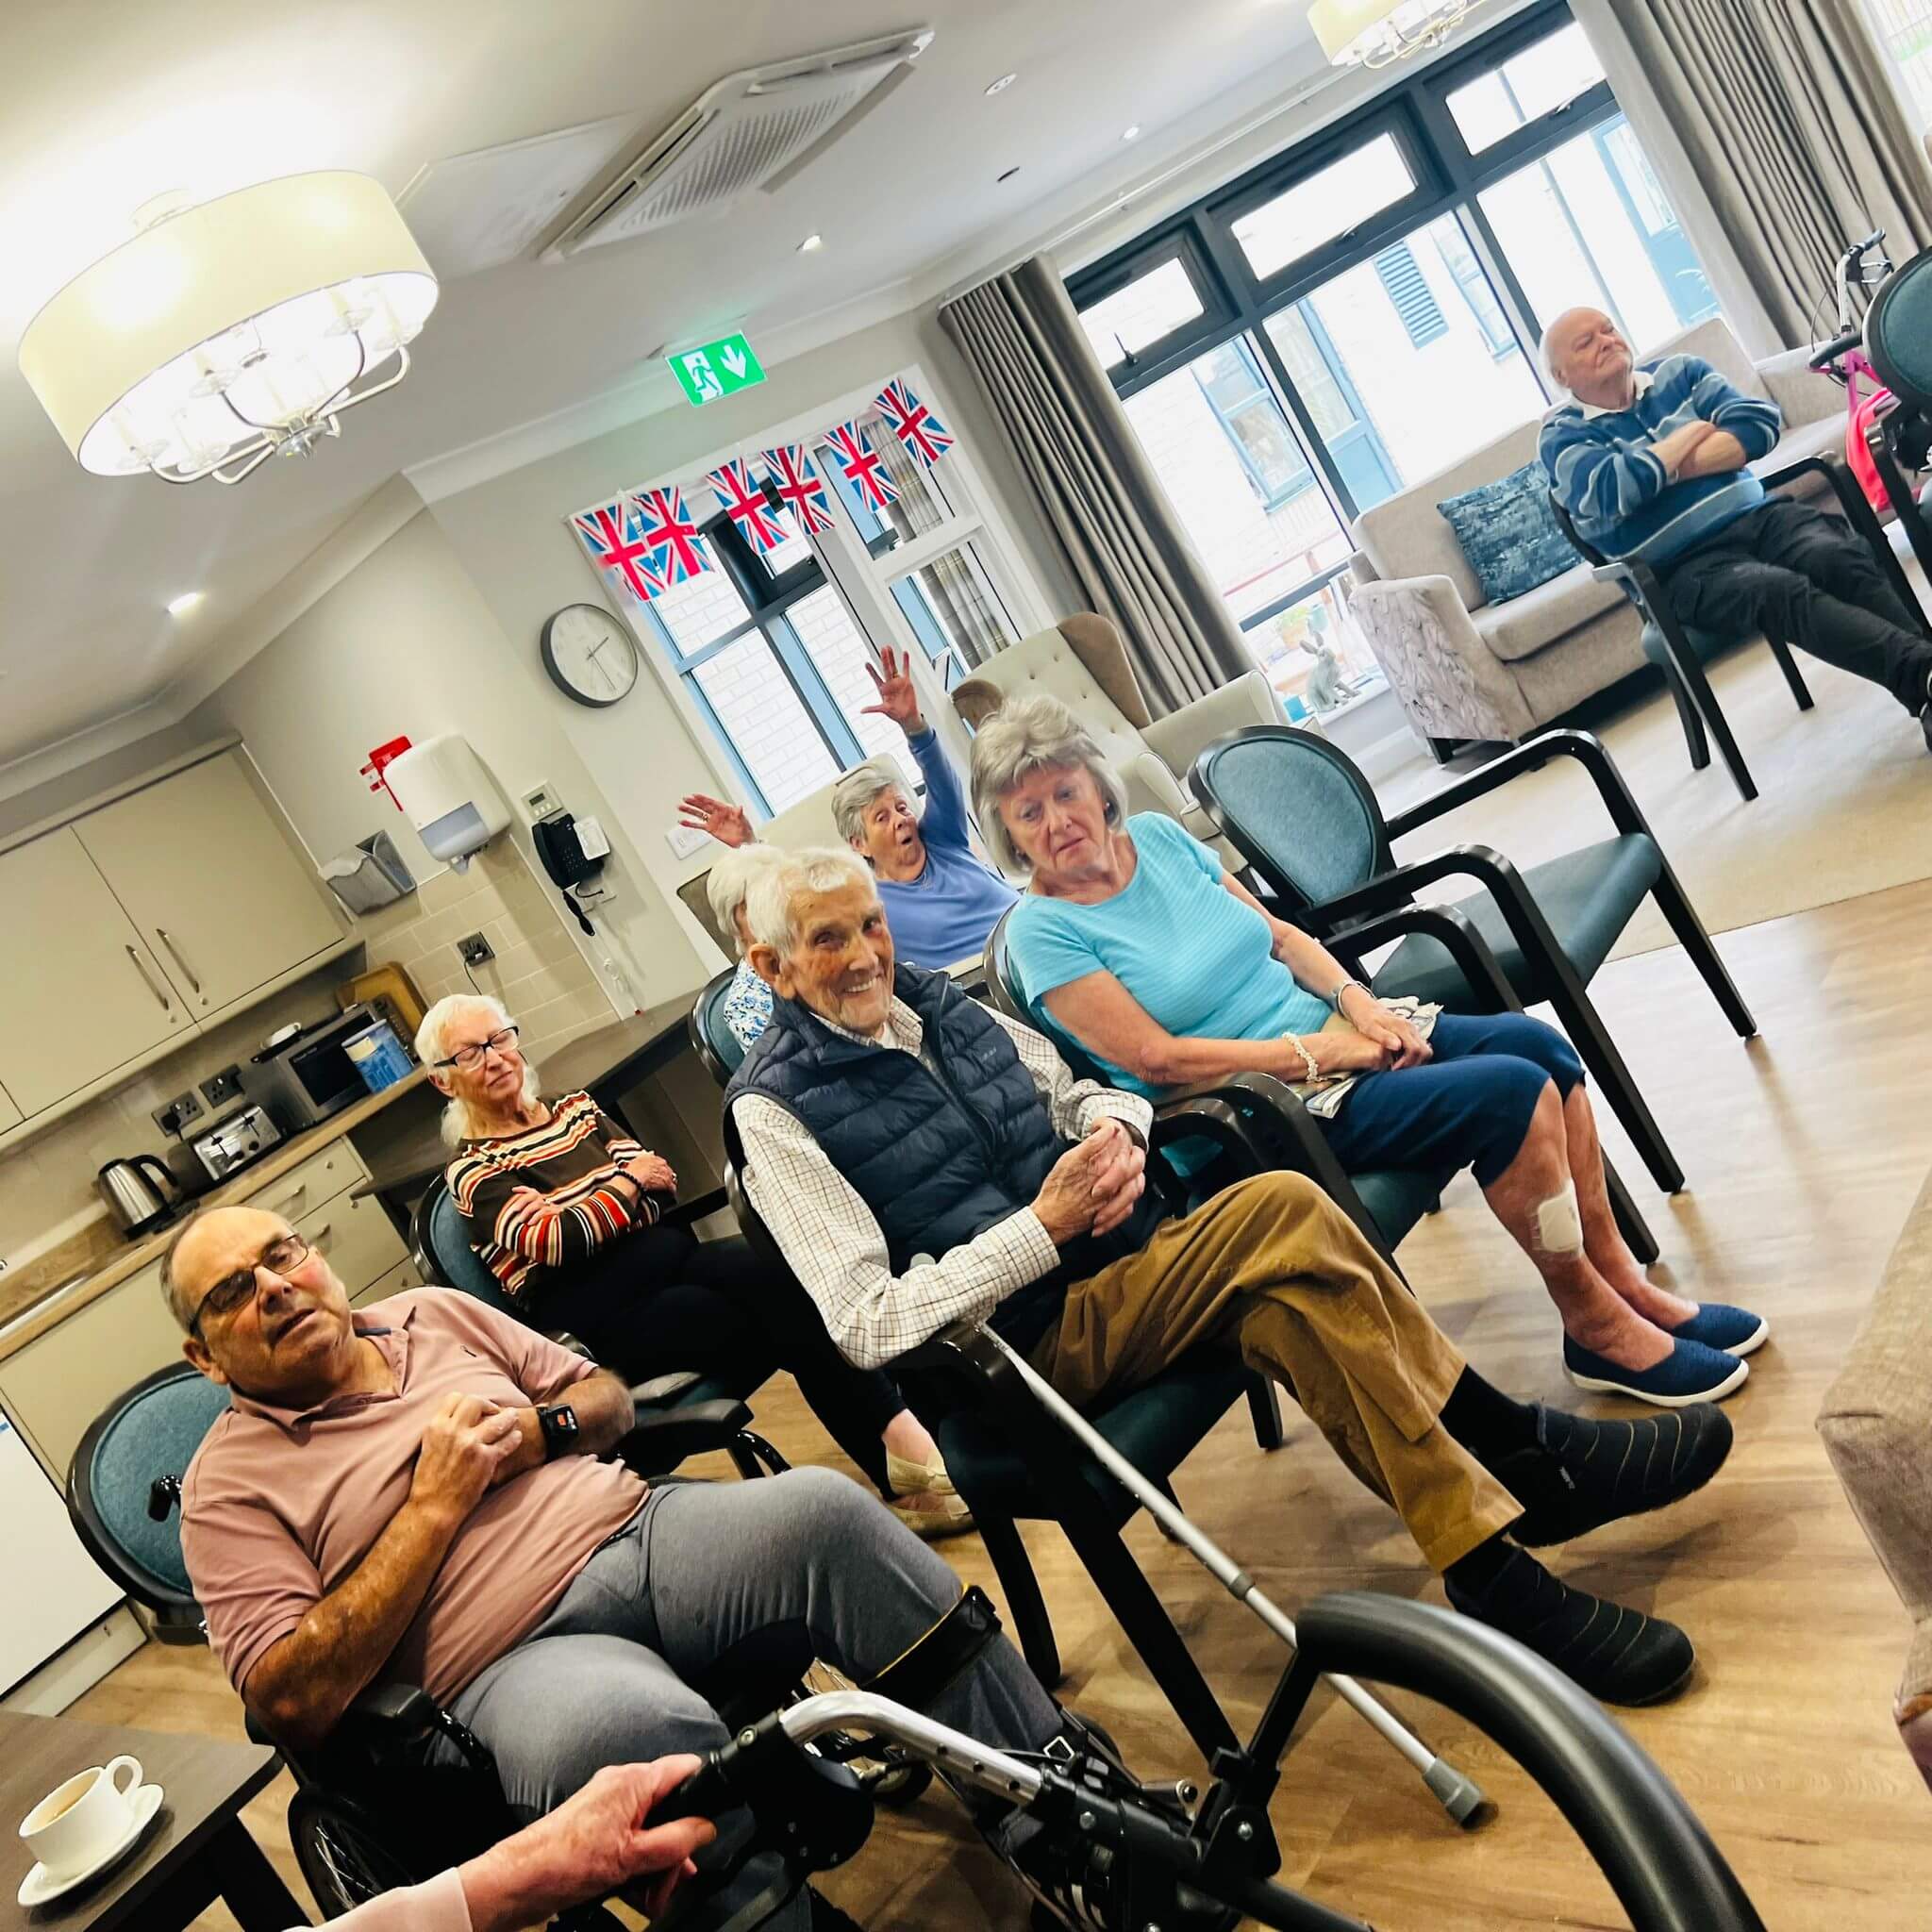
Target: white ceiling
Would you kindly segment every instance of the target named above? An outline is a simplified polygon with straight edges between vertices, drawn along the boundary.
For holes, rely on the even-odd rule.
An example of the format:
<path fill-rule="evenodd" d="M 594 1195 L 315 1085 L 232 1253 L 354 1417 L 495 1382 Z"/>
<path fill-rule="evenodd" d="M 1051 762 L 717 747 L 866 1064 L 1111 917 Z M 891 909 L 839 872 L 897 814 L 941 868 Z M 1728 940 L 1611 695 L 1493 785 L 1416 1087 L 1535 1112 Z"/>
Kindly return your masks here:
<path fill-rule="evenodd" d="M 639 382 L 649 351 L 747 326 L 759 343 L 950 263 L 963 269 L 1026 214 L 1124 186 L 1183 140 L 1219 95 L 1252 104 L 1257 79 L 1285 88 L 1319 62 L 1297 0 L 716 0 L 675 8 L 660 0 L 265 0 L 220 8 L 204 0 L 65 0 L 7 8 L 0 27 L 6 136 L 0 146 L 0 766 L 153 700 L 395 473 Z M 938 35 L 903 87 L 774 196 L 755 195 L 727 213 L 548 267 L 520 262 L 446 285 L 402 389 L 344 421 L 343 438 L 303 462 L 274 462 L 240 489 L 93 477 L 73 462 L 19 375 L 12 353 L 26 320 L 63 281 L 126 236 L 132 208 L 170 187 L 206 195 L 304 168 L 355 167 L 400 192 L 426 162 L 608 116 L 633 114 L 641 136 L 660 125 L 724 72 L 924 23 Z M 185 622 L 165 614 L 167 599 L 193 588 L 208 600 Z M 1010 70 L 1019 80 L 991 99 L 985 85 Z M 816 230 L 826 246 L 801 257 L 794 244 Z"/>

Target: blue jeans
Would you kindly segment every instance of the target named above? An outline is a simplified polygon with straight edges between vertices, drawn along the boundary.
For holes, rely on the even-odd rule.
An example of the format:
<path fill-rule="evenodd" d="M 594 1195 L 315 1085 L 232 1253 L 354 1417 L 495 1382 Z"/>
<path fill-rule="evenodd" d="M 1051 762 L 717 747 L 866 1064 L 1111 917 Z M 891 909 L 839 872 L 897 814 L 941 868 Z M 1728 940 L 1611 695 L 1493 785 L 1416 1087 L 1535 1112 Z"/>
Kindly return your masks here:
<path fill-rule="evenodd" d="M 1573 1048 L 1555 1029 L 1524 1014 L 1510 1012 L 1480 1017 L 1440 1014 L 1429 1041 L 1435 1058 L 1421 1066 L 1365 1074 L 1344 1096 L 1335 1118 L 1320 1122 L 1340 1162 L 1351 1173 L 1407 1168 L 1451 1174 L 1468 1165 L 1485 1189 L 1500 1177 L 1521 1150 L 1541 1093 L 1552 1081 L 1562 1100 L 1583 1080 L 1583 1068 Z"/>

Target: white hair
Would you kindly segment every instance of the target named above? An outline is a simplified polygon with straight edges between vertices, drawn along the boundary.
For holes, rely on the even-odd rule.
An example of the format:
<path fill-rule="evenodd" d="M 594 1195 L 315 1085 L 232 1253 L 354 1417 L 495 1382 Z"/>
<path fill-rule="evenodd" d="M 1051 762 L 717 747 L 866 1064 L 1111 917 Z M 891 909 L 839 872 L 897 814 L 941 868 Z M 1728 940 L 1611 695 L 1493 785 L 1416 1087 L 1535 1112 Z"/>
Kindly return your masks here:
<path fill-rule="evenodd" d="M 442 997 L 427 1010 L 415 1035 L 414 1045 L 418 1058 L 426 1068 L 446 1058 L 445 1036 L 450 1023 L 460 1013 L 479 1009 L 491 1015 L 494 1031 L 512 1024 L 509 1013 L 498 997 L 478 992 L 457 992 Z M 443 1141 L 453 1148 L 475 1135 L 480 1124 L 468 1103 L 458 1095 L 451 1093 L 441 1118 L 441 1130 Z M 536 1066 L 525 1058 L 521 1101 L 526 1107 L 534 1104 L 541 1089 Z"/>
<path fill-rule="evenodd" d="M 1556 365 L 1555 353 L 1555 339 L 1557 324 L 1565 318 L 1560 317 L 1544 329 L 1539 342 L 1539 359 L 1542 372 L 1552 388 L 1567 392 L 1567 385 Z"/>
<path fill-rule="evenodd" d="M 1008 701 L 979 727 L 973 745 L 971 781 L 974 813 L 997 866 L 1013 877 L 1026 877 L 1033 868 L 1011 839 L 999 809 L 1000 801 L 1027 777 L 1041 771 L 1077 768 L 1089 772 L 1100 791 L 1107 824 L 1117 830 L 1127 815 L 1127 796 L 1122 780 L 1074 714 L 1058 699 L 1044 694 Z"/>
<path fill-rule="evenodd" d="M 841 774 L 833 787 L 831 807 L 838 834 L 850 844 L 855 841 L 863 841 L 865 812 L 873 802 L 887 790 L 908 791 L 904 771 L 893 759 L 883 756 L 871 758 Z"/>
<path fill-rule="evenodd" d="M 744 948 L 737 936 L 736 917 L 757 881 L 783 861 L 785 856 L 778 848 L 763 843 L 753 843 L 726 852 L 711 868 L 706 883 L 709 909 L 726 941 L 741 958 Z"/>
<path fill-rule="evenodd" d="M 747 922 L 754 943 L 772 946 L 782 956 L 789 956 L 796 947 L 799 936 L 794 912 L 799 898 L 806 893 L 824 893 L 857 884 L 874 893 L 877 886 L 869 866 L 849 848 L 826 846 L 780 855 L 783 862 L 763 872 L 754 882 L 746 900 Z"/>

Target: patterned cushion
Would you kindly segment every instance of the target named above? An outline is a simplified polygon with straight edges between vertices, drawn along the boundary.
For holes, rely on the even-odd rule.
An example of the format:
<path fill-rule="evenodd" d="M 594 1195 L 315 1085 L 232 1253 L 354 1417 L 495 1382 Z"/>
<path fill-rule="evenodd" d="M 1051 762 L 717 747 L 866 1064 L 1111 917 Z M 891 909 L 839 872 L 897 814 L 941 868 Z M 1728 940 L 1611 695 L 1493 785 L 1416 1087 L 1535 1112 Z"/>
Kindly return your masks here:
<path fill-rule="evenodd" d="M 1502 478 L 1439 502 L 1437 508 L 1450 525 L 1470 565 L 1479 578 L 1488 603 L 1498 604 L 1518 596 L 1576 566 L 1576 553 L 1557 526 L 1548 500 L 1549 483 L 1540 462 L 1529 462 Z"/>

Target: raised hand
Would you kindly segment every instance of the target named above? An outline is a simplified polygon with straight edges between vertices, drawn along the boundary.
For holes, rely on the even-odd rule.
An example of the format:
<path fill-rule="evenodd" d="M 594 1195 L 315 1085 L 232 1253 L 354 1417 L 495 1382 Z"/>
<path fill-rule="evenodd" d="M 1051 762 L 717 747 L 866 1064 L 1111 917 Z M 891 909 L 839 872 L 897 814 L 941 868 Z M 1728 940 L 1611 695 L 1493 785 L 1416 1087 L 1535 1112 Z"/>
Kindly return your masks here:
<path fill-rule="evenodd" d="M 863 708 L 865 712 L 884 715 L 899 725 L 908 737 L 920 735 L 926 728 L 919 708 L 918 696 L 909 674 L 909 658 L 888 645 L 881 651 L 881 670 L 868 662 L 866 669 L 879 695 L 880 703 Z"/>
<path fill-rule="evenodd" d="M 680 826 L 701 830 L 726 846 L 736 848 L 755 841 L 755 833 L 747 814 L 741 807 L 701 793 L 692 793 L 680 800 Z"/>

